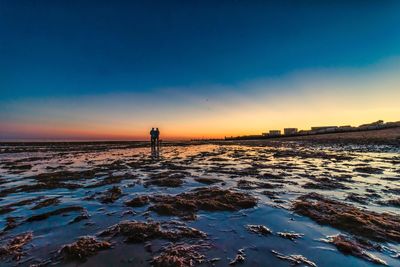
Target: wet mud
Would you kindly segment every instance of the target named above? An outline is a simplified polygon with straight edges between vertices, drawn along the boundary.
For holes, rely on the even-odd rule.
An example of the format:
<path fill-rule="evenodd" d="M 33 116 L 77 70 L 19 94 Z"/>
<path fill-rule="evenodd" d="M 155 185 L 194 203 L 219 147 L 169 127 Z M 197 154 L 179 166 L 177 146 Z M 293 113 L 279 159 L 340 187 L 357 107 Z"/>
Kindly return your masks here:
<path fill-rule="evenodd" d="M 272 266 L 355 266 L 398 265 L 400 252 L 400 206 L 399 147 L 390 144 L 283 141 L 236 141 L 232 142 L 187 142 L 165 143 L 158 153 L 152 153 L 147 143 L 140 142 L 0 144 L 0 257 L 2 266 L 177 266 L 262 266 L 266 261 Z"/>

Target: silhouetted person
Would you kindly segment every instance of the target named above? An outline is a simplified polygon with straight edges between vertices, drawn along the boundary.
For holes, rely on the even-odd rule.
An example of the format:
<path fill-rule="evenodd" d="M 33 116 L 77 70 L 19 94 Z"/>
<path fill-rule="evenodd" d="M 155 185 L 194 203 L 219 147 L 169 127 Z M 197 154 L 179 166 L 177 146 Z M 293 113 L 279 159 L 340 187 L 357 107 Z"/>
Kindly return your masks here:
<path fill-rule="evenodd" d="M 153 127 L 150 132 L 151 142 L 151 147 L 153 148 L 156 144 L 156 131 Z"/>
<path fill-rule="evenodd" d="M 160 132 L 158 128 L 156 128 L 155 133 L 155 142 L 158 148 L 159 144 L 159 138 Z"/>

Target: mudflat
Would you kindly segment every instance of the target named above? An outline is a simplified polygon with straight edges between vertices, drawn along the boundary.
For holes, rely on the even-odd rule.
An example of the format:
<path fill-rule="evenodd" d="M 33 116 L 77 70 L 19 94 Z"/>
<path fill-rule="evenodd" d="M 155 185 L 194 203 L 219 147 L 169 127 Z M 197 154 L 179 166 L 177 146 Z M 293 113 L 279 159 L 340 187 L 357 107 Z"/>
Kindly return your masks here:
<path fill-rule="evenodd" d="M 400 151 L 398 130 L 370 132 L 368 137 L 355 132 L 333 137 L 328 135 L 274 140 L 193 142 L 167 142 L 157 151 L 152 151 L 146 142 L 8 143 L 0 144 L 0 250 L 1 266 L 59 265 L 64 266 L 212 266 L 240 265 L 245 266 L 285 266 L 292 265 L 315 266 L 354 266 L 399 265 L 400 239 Z"/>

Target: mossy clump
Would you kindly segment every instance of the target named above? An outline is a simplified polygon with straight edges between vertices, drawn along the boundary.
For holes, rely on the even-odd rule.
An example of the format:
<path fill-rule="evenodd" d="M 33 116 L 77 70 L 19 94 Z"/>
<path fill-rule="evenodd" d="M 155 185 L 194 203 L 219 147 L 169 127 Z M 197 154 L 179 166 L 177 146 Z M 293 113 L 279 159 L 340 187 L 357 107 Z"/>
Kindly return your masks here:
<path fill-rule="evenodd" d="M 188 175 L 184 172 L 166 171 L 165 172 L 155 173 L 151 175 L 149 179 L 145 182 L 145 186 L 156 185 L 154 186 L 165 187 L 179 187 L 183 184 L 183 180 L 186 175 Z"/>
<path fill-rule="evenodd" d="M 166 247 L 162 249 L 162 253 L 159 255 L 154 257 L 152 261 L 152 266 L 157 267 L 190 267 L 199 264 L 204 263 L 206 258 L 203 254 L 200 253 L 200 250 L 206 247 L 203 245 L 194 245 L 182 243 L 180 244 L 173 244 Z"/>
<path fill-rule="evenodd" d="M 237 187 L 241 189 L 256 189 L 260 188 L 265 189 L 273 189 L 283 187 L 283 185 L 274 183 L 264 182 L 256 182 L 242 179 L 237 182 Z"/>
<path fill-rule="evenodd" d="M 31 178 L 33 178 L 44 183 L 56 181 L 67 181 L 84 179 L 88 179 L 93 178 L 96 174 L 97 170 L 81 170 L 79 171 L 59 171 L 55 172 L 43 173 L 37 175 Z"/>
<path fill-rule="evenodd" d="M 10 194 L 22 192 L 27 193 L 32 192 L 36 192 L 44 190 L 48 190 L 57 189 L 63 188 L 71 190 L 76 189 L 81 187 L 80 185 L 73 183 L 67 183 L 54 180 L 54 181 L 49 180 L 45 182 L 38 182 L 34 184 L 20 185 L 0 190 L 0 197 L 4 197 Z"/>
<path fill-rule="evenodd" d="M 314 182 L 309 182 L 305 183 L 302 187 L 308 189 L 328 190 L 345 189 L 349 189 L 349 187 L 348 187 L 342 183 L 337 181 L 333 179 L 325 178 L 318 178 L 320 179 L 315 179 Z"/>
<path fill-rule="evenodd" d="M 391 206 L 400 208 L 400 198 L 396 198 L 394 199 L 390 199 L 386 201 L 378 201 L 377 203 L 381 205 L 387 206 Z"/>
<path fill-rule="evenodd" d="M 246 227 L 248 231 L 259 234 L 260 235 L 267 235 L 272 234 L 272 231 L 267 227 L 263 225 L 247 225 Z"/>
<path fill-rule="evenodd" d="M 150 209 L 161 215 L 171 215 L 183 217 L 194 217 L 197 211 L 201 210 L 214 211 L 234 211 L 254 207 L 257 203 L 256 198 L 244 193 L 220 189 L 216 187 L 209 188 L 201 188 L 195 189 L 186 193 L 182 193 L 174 196 L 168 195 L 155 196 L 150 199 L 154 204 Z"/>
<path fill-rule="evenodd" d="M 49 206 L 56 205 L 57 205 L 62 202 L 59 199 L 59 197 L 55 197 L 53 198 L 48 198 L 43 200 L 38 203 L 33 207 L 30 209 L 34 210 Z"/>
<path fill-rule="evenodd" d="M 183 184 L 183 180 L 180 178 L 174 177 L 170 177 L 168 178 L 162 178 L 152 179 L 146 182 L 145 185 L 146 186 L 153 185 L 161 187 L 179 187 Z"/>
<path fill-rule="evenodd" d="M 66 207 L 60 208 L 55 210 L 40 214 L 34 215 L 31 216 L 26 219 L 27 222 L 30 222 L 44 220 L 52 216 L 64 214 L 72 212 L 83 211 L 84 211 L 84 208 L 80 206 L 68 206 L 70 207 Z"/>
<path fill-rule="evenodd" d="M 347 195 L 346 200 L 349 201 L 350 201 L 362 204 L 367 204 L 368 202 L 368 198 L 363 196 L 359 194 L 353 193 L 351 193 Z"/>
<path fill-rule="evenodd" d="M 103 203 L 112 203 L 114 202 L 122 196 L 122 191 L 119 187 L 115 186 L 113 186 L 113 187 L 104 192 L 102 196 L 100 196 L 99 200 Z"/>
<path fill-rule="evenodd" d="M 345 254 L 354 255 L 352 256 L 358 257 L 376 264 L 387 265 L 387 264 L 384 260 L 380 259 L 364 250 L 364 245 L 343 235 L 334 235 L 336 236 L 331 236 L 327 241 L 332 244 L 335 245 L 338 250 Z"/>
<path fill-rule="evenodd" d="M 148 196 L 139 196 L 125 202 L 125 205 L 131 207 L 140 207 L 145 205 L 149 203 L 150 200 Z"/>
<path fill-rule="evenodd" d="M 379 168 L 370 167 L 366 166 L 368 167 L 358 167 L 354 169 L 353 170 L 353 171 L 361 173 L 372 174 L 382 174 L 383 172 L 383 170 Z"/>
<path fill-rule="evenodd" d="M 31 241 L 33 237 L 33 233 L 31 232 L 25 232 L 27 233 L 20 234 L 9 240 L 8 240 L 6 244 L 0 246 L 0 259 L 6 259 L 4 258 L 10 257 L 14 260 L 19 261 L 23 255 L 26 255 L 23 251 L 23 246 L 24 246 Z"/>
<path fill-rule="evenodd" d="M 317 222 L 321 224 L 329 225 L 348 232 L 358 236 L 377 241 L 391 241 L 400 242 L 400 217 L 387 213 L 379 213 L 360 209 L 352 205 L 334 200 L 328 199 L 316 193 L 309 193 L 298 198 L 293 207 L 296 213 L 309 217 Z"/>
<path fill-rule="evenodd" d="M 206 234 L 194 228 L 189 227 L 182 225 L 175 225 L 171 223 L 149 222 L 129 221 L 123 221 L 110 227 L 98 235 L 103 236 L 112 236 L 121 235 L 126 237 L 125 242 L 139 243 L 155 239 L 165 239 L 174 241 L 183 238 L 205 238 Z"/>
<path fill-rule="evenodd" d="M 284 260 L 290 262 L 292 266 L 302 265 L 305 266 L 313 267 L 317 267 L 317 265 L 313 262 L 305 257 L 301 255 L 285 255 L 278 252 L 274 250 L 270 251 L 278 258 L 282 260 Z"/>
<path fill-rule="evenodd" d="M 63 246 L 59 252 L 62 258 L 69 260 L 85 260 L 87 257 L 95 255 L 100 250 L 107 249 L 111 248 L 111 243 L 104 241 L 97 241 L 94 237 L 90 237 L 86 236 L 80 238 L 75 242 L 71 244 Z"/>
<path fill-rule="evenodd" d="M 195 178 L 194 180 L 200 183 L 206 184 L 208 185 L 218 183 L 223 181 L 220 179 L 215 178 L 211 178 L 197 177 L 199 178 Z"/>
<path fill-rule="evenodd" d="M 291 232 L 278 232 L 277 235 L 283 238 L 289 239 L 289 240 L 293 241 L 304 236 L 304 234 Z"/>
<path fill-rule="evenodd" d="M 113 176 L 113 175 L 107 177 L 100 181 L 90 185 L 84 187 L 87 188 L 92 188 L 99 187 L 107 185 L 116 184 L 118 184 L 125 180 L 133 180 L 137 178 L 136 176 L 129 174 L 126 174 L 124 175 Z"/>
<path fill-rule="evenodd" d="M 13 211 L 18 207 L 32 204 L 33 203 L 36 201 L 41 199 L 41 197 L 34 197 L 36 198 L 31 198 L 8 204 L 4 205 L 3 204 L 0 208 L 0 215 L 12 212 Z"/>
<path fill-rule="evenodd" d="M 244 254 L 244 249 L 239 249 L 234 259 L 229 262 L 229 265 L 236 265 L 238 263 L 244 263 L 246 256 L 245 252 Z"/>

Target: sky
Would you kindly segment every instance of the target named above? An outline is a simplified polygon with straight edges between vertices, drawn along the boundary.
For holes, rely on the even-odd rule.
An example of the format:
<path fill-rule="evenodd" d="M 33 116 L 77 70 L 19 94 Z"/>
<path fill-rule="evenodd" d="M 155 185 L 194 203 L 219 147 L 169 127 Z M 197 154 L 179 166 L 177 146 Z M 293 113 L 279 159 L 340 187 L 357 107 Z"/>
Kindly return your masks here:
<path fill-rule="evenodd" d="M 357 125 L 378 120 L 400 121 L 400 1 L 379 0 L 353 1 L 240 1 L 108 1 L 0 0 L 0 140 L 147 140 L 150 127 L 159 127 L 162 139 L 216 138 L 248 134 L 259 134 L 268 130 L 295 127 L 302 129 L 323 125 Z"/>

